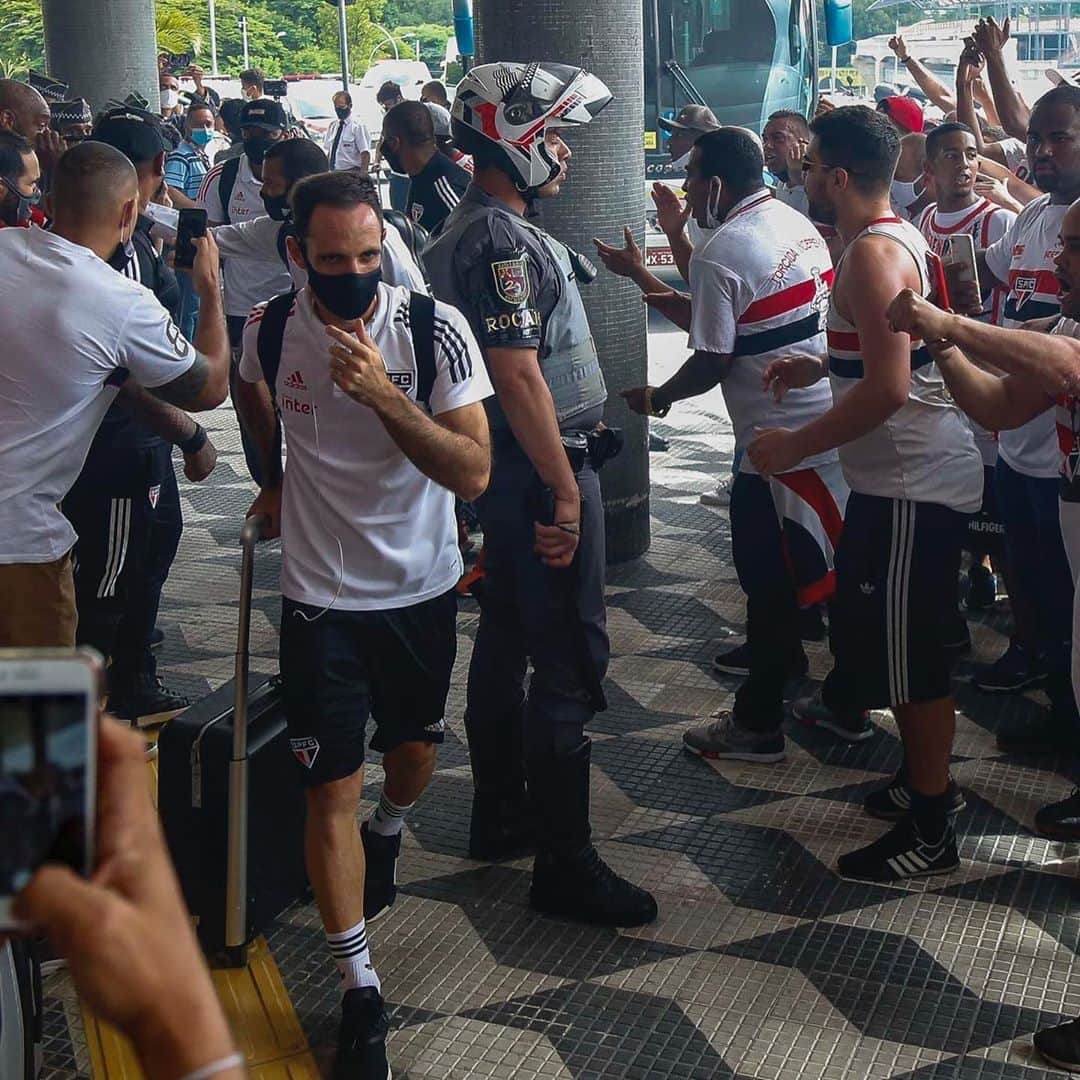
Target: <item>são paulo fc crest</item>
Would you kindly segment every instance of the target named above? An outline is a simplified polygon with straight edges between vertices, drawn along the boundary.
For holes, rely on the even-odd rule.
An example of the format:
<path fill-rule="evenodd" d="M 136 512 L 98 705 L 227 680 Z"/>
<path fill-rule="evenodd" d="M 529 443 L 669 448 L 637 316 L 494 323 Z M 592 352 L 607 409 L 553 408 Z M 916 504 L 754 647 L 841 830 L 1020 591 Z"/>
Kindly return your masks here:
<path fill-rule="evenodd" d="M 492 267 L 498 296 L 508 304 L 517 305 L 524 303 L 530 296 L 530 287 L 526 261 L 524 257 L 493 262 Z"/>
<path fill-rule="evenodd" d="M 1018 276 L 1014 281 L 1012 290 L 1016 300 L 1016 308 L 1018 312 L 1033 294 L 1037 285 L 1037 278 L 1033 275 L 1026 275 L 1024 276 Z"/>
<path fill-rule="evenodd" d="M 309 738 L 294 738 L 289 740 L 292 752 L 301 765 L 310 770 L 313 766 L 317 757 L 320 747 L 317 739 Z"/>
<path fill-rule="evenodd" d="M 152 509 L 156 509 L 158 504 L 161 490 L 161 485 L 153 485 L 148 490 L 148 500 Z"/>

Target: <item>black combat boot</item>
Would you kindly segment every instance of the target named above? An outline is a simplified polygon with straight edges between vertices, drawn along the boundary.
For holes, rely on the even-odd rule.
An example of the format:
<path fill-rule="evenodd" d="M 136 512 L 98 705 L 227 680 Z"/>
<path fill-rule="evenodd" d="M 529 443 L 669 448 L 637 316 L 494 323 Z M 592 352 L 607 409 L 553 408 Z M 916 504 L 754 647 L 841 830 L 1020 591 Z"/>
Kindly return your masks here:
<path fill-rule="evenodd" d="M 529 786 L 537 821 L 537 850 L 530 893 L 530 906 L 545 914 L 604 926 L 627 927 L 651 923 L 657 916 L 657 904 L 651 894 L 620 877 L 605 864 L 591 842 L 589 818 L 589 786 L 591 742 L 586 738 L 576 750 L 529 762 Z"/>
<path fill-rule="evenodd" d="M 469 842 L 469 858 L 485 861 L 497 861 L 532 852 L 534 841 L 531 812 L 527 795 L 521 736 L 520 711 L 516 717 L 509 715 L 496 731 L 488 728 L 478 731 L 466 712 L 465 720 L 474 785 Z"/>

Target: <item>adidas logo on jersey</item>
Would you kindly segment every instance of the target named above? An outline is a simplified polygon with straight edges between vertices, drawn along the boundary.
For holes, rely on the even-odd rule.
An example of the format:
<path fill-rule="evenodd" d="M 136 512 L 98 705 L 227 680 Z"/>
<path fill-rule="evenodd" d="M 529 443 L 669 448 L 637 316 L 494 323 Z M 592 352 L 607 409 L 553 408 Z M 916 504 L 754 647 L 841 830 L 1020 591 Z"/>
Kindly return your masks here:
<path fill-rule="evenodd" d="M 290 389 L 308 391 L 300 370 L 296 370 L 289 375 L 285 380 L 284 385 Z"/>

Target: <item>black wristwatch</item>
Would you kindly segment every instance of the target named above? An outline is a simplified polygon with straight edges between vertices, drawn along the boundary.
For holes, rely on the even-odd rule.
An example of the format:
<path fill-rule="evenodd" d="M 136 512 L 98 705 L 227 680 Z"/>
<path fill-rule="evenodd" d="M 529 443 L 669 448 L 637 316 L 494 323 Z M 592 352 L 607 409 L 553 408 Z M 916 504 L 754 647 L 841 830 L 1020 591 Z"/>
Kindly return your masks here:
<path fill-rule="evenodd" d="M 199 422 L 195 422 L 195 432 L 187 439 L 176 444 L 185 456 L 189 456 L 199 452 L 204 447 L 208 440 L 208 436 L 206 431 Z"/>

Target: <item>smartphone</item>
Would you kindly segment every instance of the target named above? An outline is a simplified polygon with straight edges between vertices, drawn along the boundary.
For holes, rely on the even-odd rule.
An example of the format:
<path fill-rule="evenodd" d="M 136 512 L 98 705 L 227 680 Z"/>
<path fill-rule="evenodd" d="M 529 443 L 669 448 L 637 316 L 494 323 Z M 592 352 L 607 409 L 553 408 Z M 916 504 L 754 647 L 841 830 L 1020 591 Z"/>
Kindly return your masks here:
<path fill-rule="evenodd" d="M 178 217 L 174 267 L 189 270 L 193 268 L 196 251 L 192 239 L 206 236 L 207 228 L 207 212 L 202 209 L 180 209 Z"/>
<path fill-rule="evenodd" d="M 928 251 L 926 255 L 929 278 L 932 286 L 932 292 L 929 298 L 934 305 L 944 310 L 950 310 L 951 304 L 948 287 L 942 258 L 934 252 Z"/>
<path fill-rule="evenodd" d="M 97 723 L 100 701 L 101 661 L 91 650 L 34 650 L 0 649 L 0 929 L 21 929 L 11 912 L 14 897 L 44 862 L 59 862 L 88 877 L 94 862 L 93 838 L 96 800 Z"/>
<path fill-rule="evenodd" d="M 974 238 L 968 233 L 960 233 L 947 238 L 942 259 L 949 268 L 951 274 L 955 274 L 957 282 L 972 283 L 978 288 L 979 283 Z"/>

